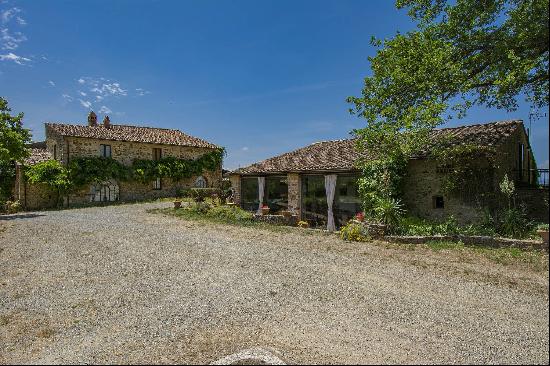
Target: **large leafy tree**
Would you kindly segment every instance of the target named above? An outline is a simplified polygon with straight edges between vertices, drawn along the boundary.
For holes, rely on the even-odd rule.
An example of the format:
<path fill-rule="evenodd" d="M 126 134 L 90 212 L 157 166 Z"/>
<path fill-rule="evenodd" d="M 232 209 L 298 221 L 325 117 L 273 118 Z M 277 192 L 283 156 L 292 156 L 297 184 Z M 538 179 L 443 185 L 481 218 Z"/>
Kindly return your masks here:
<path fill-rule="evenodd" d="M 28 148 L 25 146 L 31 141 L 31 135 L 29 130 L 24 128 L 22 124 L 23 113 L 13 116 L 10 114 L 11 110 L 8 106 L 8 102 L 4 98 L 0 97 L 0 199 L 5 198 L 10 195 L 11 190 L 15 176 L 15 161 L 20 161 L 28 156 Z"/>
<path fill-rule="evenodd" d="M 397 0 L 397 8 L 408 8 L 408 14 L 418 24 L 415 30 L 383 40 L 373 39 L 372 43 L 379 48 L 375 56 L 370 58 L 372 74 L 365 78 L 361 96 L 347 98 L 353 107 L 349 111 L 366 119 L 366 127 L 355 131 L 363 147 L 369 150 L 371 157 L 376 159 L 377 167 L 384 171 L 394 162 L 407 157 L 425 144 L 429 131 L 454 116 L 463 117 L 472 105 L 502 108 L 513 112 L 517 107 L 518 98 L 525 98 L 536 107 L 548 106 L 549 26 L 549 0 Z M 372 171 L 373 162 L 365 166 Z M 381 182 L 371 182 L 375 187 Z"/>

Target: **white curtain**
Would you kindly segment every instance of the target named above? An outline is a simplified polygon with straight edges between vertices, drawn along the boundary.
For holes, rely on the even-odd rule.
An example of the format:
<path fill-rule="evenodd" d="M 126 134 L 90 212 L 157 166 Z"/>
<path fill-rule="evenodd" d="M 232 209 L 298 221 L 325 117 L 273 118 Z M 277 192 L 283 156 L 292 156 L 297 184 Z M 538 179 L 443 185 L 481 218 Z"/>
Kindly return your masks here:
<path fill-rule="evenodd" d="M 259 206 L 257 212 L 259 214 L 263 213 L 262 212 L 261 208 L 263 205 L 263 201 L 265 185 L 265 177 L 258 177 L 258 186 L 259 202 Z"/>
<path fill-rule="evenodd" d="M 325 175 L 325 186 L 328 209 L 327 231 L 335 231 L 336 228 L 335 225 L 333 213 L 333 203 L 334 199 L 337 175 Z"/>

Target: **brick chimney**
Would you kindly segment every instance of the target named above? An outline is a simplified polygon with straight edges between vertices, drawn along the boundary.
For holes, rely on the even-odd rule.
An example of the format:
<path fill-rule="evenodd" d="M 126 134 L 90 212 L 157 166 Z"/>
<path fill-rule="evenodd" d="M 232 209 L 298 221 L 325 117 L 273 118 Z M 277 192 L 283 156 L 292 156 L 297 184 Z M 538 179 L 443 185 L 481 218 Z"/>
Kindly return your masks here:
<path fill-rule="evenodd" d="M 88 116 L 88 126 L 97 126 L 97 115 L 92 111 L 91 110 Z"/>
<path fill-rule="evenodd" d="M 105 116 L 103 120 L 103 126 L 106 128 L 110 128 L 110 120 L 109 116 Z"/>

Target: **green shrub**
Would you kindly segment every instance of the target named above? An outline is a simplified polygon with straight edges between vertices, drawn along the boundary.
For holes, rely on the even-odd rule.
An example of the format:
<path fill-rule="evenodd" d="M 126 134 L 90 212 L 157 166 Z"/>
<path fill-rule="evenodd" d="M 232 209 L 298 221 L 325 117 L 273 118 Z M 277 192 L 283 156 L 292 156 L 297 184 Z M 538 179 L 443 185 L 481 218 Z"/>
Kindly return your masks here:
<path fill-rule="evenodd" d="M 350 241 L 366 242 L 371 240 L 371 238 L 366 227 L 360 223 L 352 220 L 347 223 L 347 224 L 340 228 L 340 235 L 343 240 Z"/>
<path fill-rule="evenodd" d="M 206 198 L 211 198 L 218 197 L 219 193 L 219 189 L 215 188 L 190 188 L 189 191 L 189 196 L 195 200 L 195 202 L 204 202 Z"/>
<path fill-rule="evenodd" d="M 9 214 L 16 213 L 20 211 L 21 209 L 21 205 L 19 201 L 17 200 L 13 201 L 7 200 L 4 206 L 5 207 L 5 211 Z"/>
<path fill-rule="evenodd" d="M 509 208 L 503 210 L 498 213 L 497 220 L 497 232 L 502 235 L 507 237 L 518 238 L 523 238 L 527 237 L 529 233 L 533 228 L 533 223 L 529 221 L 525 212 L 523 209 L 513 208 Z"/>
<path fill-rule="evenodd" d="M 186 210 L 199 215 L 204 215 L 208 213 L 208 212 L 212 207 L 210 204 L 202 201 L 200 202 L 196 202 L 193 204 L 187 207 Z"/>
<path fill-rule="evenodd" d="M 207 217 L 215 219 L 226 222 L 236 222 L 240 223 L 251 222 L 253 221 L 253 213 L 249 212 L 238 207 L 233 207 L 222 205 L 211 207 L 206 213 Z"/>
<path fill-rule="evenodd" d="M 391 228 L 393 228 L 398 224 L 404 213 L 403 205 L 401 204 L 400 200 L 392 198 L 387 198 L 377 198 L 375 201 L 375 205 L 373 209 L 374 215 L 377 220 Z"/>
<path fill-rule="evenodd" d="M 453 216 L 449 216 L 445 221 L 438 222 L 430 221 L 414 217 L 405 217 L 401 219 L 398 226 L 394 231 L 397 234 L 401 235 L 422 236 L 445 235 L 456 235 L 460 234 L 467 235 L 478 235 L 493 236 L 497 234 L 492 225 L 492 220 L 489 216 L 483 220 L 478 224 L 465 225 L 461 226 Z M 485 226 L 490 224 L 491 226 Z"/>
<path fill-rule="evenodd" d="M 540 224 L 535 227 L 539 230 L 544 230 L 548 231 L 549 229 L 549 224 Z"/>
<path fill-rule="evenodd" d="M 181 198 L 190 198 L 190 189 L 188 188 L 179 188 L 177 189 L 176 190 L 176 197 Z"/>

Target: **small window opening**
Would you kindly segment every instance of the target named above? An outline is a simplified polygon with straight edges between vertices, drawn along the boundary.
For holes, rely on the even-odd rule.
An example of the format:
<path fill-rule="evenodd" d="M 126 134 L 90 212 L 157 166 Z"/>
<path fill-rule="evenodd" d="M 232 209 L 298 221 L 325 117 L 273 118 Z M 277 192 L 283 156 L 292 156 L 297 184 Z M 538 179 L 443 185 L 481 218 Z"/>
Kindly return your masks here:
<path fill-rule="evenodd" d="M 438 209 L 443 209 L 444 207 L 444 200 L 443 196 L 434 196 L 433 199 L 433 208 Z"/>
<path fill-rule="evenodd" d="M 156 190 L 161 190 L 162 188 L 162 183 L 161 178 L 156 178 L 153 182 L 153 189 Z"/>

